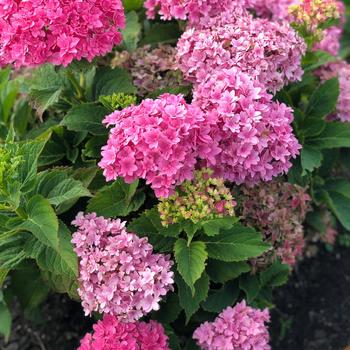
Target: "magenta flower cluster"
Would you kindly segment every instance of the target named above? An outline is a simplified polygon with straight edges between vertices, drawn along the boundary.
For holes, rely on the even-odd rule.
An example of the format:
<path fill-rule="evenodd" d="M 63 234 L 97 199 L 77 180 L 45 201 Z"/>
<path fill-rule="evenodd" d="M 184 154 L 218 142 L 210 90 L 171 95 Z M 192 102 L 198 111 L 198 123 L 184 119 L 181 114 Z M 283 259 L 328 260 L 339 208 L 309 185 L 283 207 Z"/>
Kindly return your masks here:
<path fill-rule="evenodd" d="M 97 217 L 94 213 L 85 215 L 80 212 L 72 223 L 79 228 L 73 235 L 72 243 L 79 258 L 80 268 L 79 280 L 80 284 L 79 293 L 85 313 L 89 314 L 95 311 L 116 316 L 119 320 L 130 322 L 138 319 L 153 310 L 158 310 L 160 300 L 172 287 L 173 281 L 172 262 L 168 256 L 153 253 L 153 247 L 147 242 L 147 238 L 140 238 L 135 235 L 126 231 L 125 222 Z"/>
<path fill-rule="evenodd" d="M 187 79 L 198 84 L 209 74 L 218 69 L 235 67 L 255 78 L 265 85 L 268 90 L 275 92 L 288 83 L 300 80 L 303 73 L 301 66 L 301 58 L 305 54 L 306 46 L 304 42 L 286 22 L 277 23 L 262 19 L 255 19 L 247 14 L 232 19 L 230 23 L 209 28 L 201 29 L 189 28 L 182 36 L 177 44 L 179 67 Z"/>
<path fill-rule="evenodd" d="M 88 333 L 82 340 L 78 350 L 170 350 L 168 343 L 168 338 L 165 334 L 163 326 L 155 321 L 151 321 L 148 323 L 143 322 L 127 323 L 119 322 L 117 318 L 112 316 L 106 315 L 102 320 L 97 322 L 94 326 L 94 330 L 93 334 Z"/>
<path fill-rule="evenodd" d="M 85 1 L 75 0 L 71 1 L 63 0 L 30 0 L 24 1 L 0 0 L 0 65 L 13 64 L 17 67 L 38 65 L 49 62 L 58 65 L 68 65 L 72 60 L 85 58 L 91 61 L 94 57 L 108 53 L 113 47 L 121 42 L 122 38 L 119 29 L 125 26 L 125 18 L 121 0 L 93 0 Z"/>
<path fill-rule="evenodd" d="M 98 165 L 103 169 L 107 180 L 113 180 L 120 176 L 128 182 L 132 182 L 139 178 L 145 179 L 151 186 L 158 197 L 167 197 L 172 194 L 175 186 L 181 184 L 184 180 L 193 178 L 193 172 L 198 156 L 213 158 L 219 151 L 211 147 L 211 139 L 208 134 L 210 130 L 206 125 L 203 114 L 197 106 L 187 104 L 181 95 L 164 94 L 156 100 L 146 99 L 138 106 L 132 106 L 121 111 L 117 111 L 106 117 L 104 123 L 108 125 L 114 125 L 107 143 L 102 150 L 102 159 Z"/>
<path fill-rule="evenodd" d="M 261 311 L 247 306 L 244 300 L 233 308 L 231 307 L 226 308 L 212 323 L 206 322 L 195 330 L 193 337 L 197 342 L 198 346 L 203 350 L 269 350 L 269 334 L 265 323 L 269 322 L 270 318 L 268 310 Z"/>
<path fill-rule="evenodd" d="M 265 91 L 264 86 L 236 68 L 219 70 L 206 77 L 195 89 L 193 104 L 198 105 L 206 114 L 206 119 L 211 128 L 210 134 L 215 143 L 215 148 L 220 148 L 220 153 L 214 158 L 205 161 L 205 166 L 214 169 L 216 176 L 239 184 L 244 182 L 254 184 L 262 180 L 267 181 L 278 175 L 288 171 L 291 166 L 290 159 L 298 154 L 301 147 L 293 134 L 291 124 L 293 117 L 292 110 L 284 104 L 272 101 L 272 96 Z"/>
<path fill-rule="evenodd" d="M 345 61 L 340 60 L 335 62 L 327 64 L 318 70 L 317 73 L 321 80 L 323 82 L 332 78 L 338 77 L 339 81 L 340 92 L 337 106 L 336 117 L 341 121 L 346 122 L 350 122 L 350 64 Z"/>

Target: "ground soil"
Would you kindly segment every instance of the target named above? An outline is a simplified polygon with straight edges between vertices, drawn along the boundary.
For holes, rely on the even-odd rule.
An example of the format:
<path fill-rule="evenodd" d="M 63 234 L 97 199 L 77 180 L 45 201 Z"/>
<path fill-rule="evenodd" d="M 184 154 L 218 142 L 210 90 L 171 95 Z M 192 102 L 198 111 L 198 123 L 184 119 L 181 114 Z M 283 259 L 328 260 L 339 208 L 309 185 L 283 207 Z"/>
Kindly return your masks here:
<path fill-rule="evenodd" d="M 338 247 L 331 253 L 320 247 L 317 257 L 307 259 L 300 263 L 287 285 L 277 290 L 275 294 L 275 301 L 276 307 L 272 314 L 271 332 L 272 336 L 272 350 L 343 350 L 350 342 L 350 249 Z M 14 329 L 9 343 L 5 345 L 0 341 L 0 350 L 77 350 L 79 340 L 86 332 L 91 330 L 91 320 L 83 315 L 79 304 L 71 301 L 64 297 L 55 295 L 49 298 L 44 308 L 42 322 L 35 326 L 27 321 L 15 309 Z"/>

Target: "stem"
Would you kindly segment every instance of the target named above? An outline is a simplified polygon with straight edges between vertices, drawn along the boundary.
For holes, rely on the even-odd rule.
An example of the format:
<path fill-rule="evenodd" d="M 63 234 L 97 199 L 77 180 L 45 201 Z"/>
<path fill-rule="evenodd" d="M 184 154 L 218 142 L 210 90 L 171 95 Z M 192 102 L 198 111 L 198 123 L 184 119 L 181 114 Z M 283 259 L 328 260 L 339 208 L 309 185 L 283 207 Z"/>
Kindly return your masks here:
<path fill-rule="evenodd" d="M 68 68 L 66 72 L 67 76 L 69 80 L 72 84 L 76 91 L 76 97 L 78 100 L 82 100 L 84 96 L 84 92 L 82 88 L 76 78 L 73 72 Z"/>

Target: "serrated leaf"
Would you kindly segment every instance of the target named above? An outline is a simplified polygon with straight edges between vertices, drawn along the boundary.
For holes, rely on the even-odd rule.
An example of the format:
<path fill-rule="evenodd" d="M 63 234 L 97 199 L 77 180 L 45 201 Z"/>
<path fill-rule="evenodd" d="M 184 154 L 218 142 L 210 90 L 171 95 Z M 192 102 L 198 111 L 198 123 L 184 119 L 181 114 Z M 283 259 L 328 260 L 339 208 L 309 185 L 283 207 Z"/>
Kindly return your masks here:
<path fill-rule="evenodd" d="M 26 208 L 27 219 L 18 227 L 21 229 L 26 230 L 30 232 L 40 241 L 44 244 L 53 248 L 56 249 L 58 248 L 58 220 L 56 214 L 51 206 L 49 201 L 40 195 L 34 195 L 28 202 Z"/>
<path fill-rule="evenodd" d="M 191 290 L 185 282 L 180 276 L 176 276 L 176 283 L 178 287 L 178 292 L 180 305 L 184 309 L 186 316 L 186 324 L 189 322 L 193 314 L 198 311 L 201 302 L 207 298 L 209 287 L 209 278 L 204 272 L 201 277 L 195 284 L 195 294 L 193 295 Z"/>
<path fill-rule="evenodd" d="M 40 118 L 41 118 L 43 114 L 48 108 L 52 106 L 59 101 L 59 99 L 62 93 L 62 89 L 60 88 L 47 88 L 45 89 L 41 89 L 39 90 L 35 89 L 31 89 L 29 96 L 31 105 L 36 111 L 39 117 Z"/>
<path fill-rule="evenodd" d="M 260 282 L 262 287 L 267 286 L 274 287 L 278 287 L 284 285 L 288 280 L 288 279 L 290 272 L 290 267 L 287 265 L 281 263 L 277 261 L 274 263 L 268 268 L 260 273 Z"/>
<path fill-rule="evenodd" d="M 94 103 L 84 103 L 72 107 L 63 120 L 62 119 L 61 125 L 66 126 L 68 130 L 80 132 L 82 131 L 86 131 L 94 135 L 105 135 L 107 132 L 106 128 L 103 126 L 102 122 L 104 118 L 108 113 L 105 107 L 98 105 Z"/>
<path fill-rule="evenodd" d="M 330 149 L 344 147 L 350 147 L 350 123 L 336 122 L 330 122 L 332 123 L 327 123 L 325 128 L 320 135 L 314 138 L 309 140 L 308 143 L 312 146 L 319 149 Z"/>
<path fill-rule="evenodd" d="M 325 82 L 318 87 L 311 96 L 306 112 L 306 115 L 314 117 L 322 118 L 327 116 L 333 112 L 336 108 L 337 103 L 339 94 L 339 83 L 338 78 L 334 78 Z"/>
<path fill-rule="evenodd" d="M 226 230 L 232 228 L 239 220 L 240 219 L 236 217 L 226 216 L 228 217 L 219 218 L 208 220 L 203 221 L 200 223 L 202 227 L 205 234 L 209 236 L 214 236 L 219 234 L 221 230 Z"/>
<path fill-rule="evenodd" d="M 180 274 L 184 280 L 191 289 L 193 294 L 195 293 L 194 286 L 195 282 L 199 279 L 203 272 L 205 268 L 205 262 L 207 258 L 206 245 L 202 242 L 196 241 L 189 244 L 183 239 L 178 239 L 175 244 L 174 251 L 175 259 L 177 263 L 177 268 Z"/>
<path fill-rule="evenodd" d="M 89 202 L 87 209 L 91 212 L 95 212 L 99 215 L 102 215 L 107 217 L 126 216 L 133 211 L 137 211 L 142 205 L 145 199 L 145 196 L 143 192 L 137 193 L 138 180 L 131 184 L 126 184 L 122 178 L 118 178 L 112 185 L 106 186 L 99 190 L 93 198 Z"/>
<path fill-rule="evenodd" d="M 225 284 L 222 288 L 211 293 L 209 295 L 205 302 L 204 301 L 201 305 L 203 309 L 209 312 L 218 313 L 227 307 L 233 305 L 236 301 L 239 295 L 239 291 L 238 282 L 234 281 L 230 281 Z"/>
<path fill-rule="evenodd" d="M 93 96 L 94 100 L 98 100 L 100 96 L 106 96 L 111 95 L 114 93 L 136 94 L 136 89 L 132 83 L 132 79 L 128 71 L 122 68 L 117 68 L 113 69 L 105 67 L 97 69 L 94 79 L 93 86 Z"/>
<path fill-rule="evenodd" d="M 316 169 L 320 167 L 323 159 L 323 156 L 321 152 L 317 149 L 313 147 L 306 145 L 304 145 L 301 151 L 301 164 L 303 169 L 302 176 L 306 175 L 308 171 L 309 172 L 313 172 Z"/>
<path fill-rule="evenodd" d="M 239 280 L 239 287 L 245 292 L 248 303 L 249 304 L 251 304 L 255 299 L 258 295 L 261 289 L 261 285 L 260 285 L 258 277 L 255 275 L 251 275 L 248 274 L 241 276 Z"/>
<path fill-rule="evenodd" d="M 248 263 L 244 262 L 225 262 L 217 260 L 209 259 L 206 270 L 209 275 L 210 279 L 214 282 L 219 283 L 224 283 L 230 280 L 236 279 L 238 277 L 242 274 L 250 271 L 250 267 Z"/>
<path fill-rule="evenodd" d="M 268 250 L 270 246 L 266 243 L 262 241 L 262 236 L 253 229 L 239 225 L 235 225 L 232 229 L 225 231 L 214 237 L 203 238 L 203 240 L 206 244 L 209 257 L 211 258 L 228 262 L 236 262 L 259 256 L 263 253 Z"/>

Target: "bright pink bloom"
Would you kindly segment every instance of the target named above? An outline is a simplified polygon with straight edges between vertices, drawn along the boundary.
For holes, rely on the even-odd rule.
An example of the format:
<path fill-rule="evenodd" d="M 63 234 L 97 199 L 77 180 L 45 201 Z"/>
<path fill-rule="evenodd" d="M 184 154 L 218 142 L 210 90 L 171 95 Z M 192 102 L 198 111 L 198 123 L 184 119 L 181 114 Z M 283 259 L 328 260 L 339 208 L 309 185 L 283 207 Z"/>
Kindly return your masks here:
<path fill-rule="evenodd" d="M 108 143 L 102 150 L 102 159 L 98 165 L 103 169 L 107 181 L 113 180 L 120 176 L 130 183 L 139 178 L 145 179 L 154 190 L 157 197 L 167 197 L 173 193 L 175 186 L 181 184 L 185 179 L 192 180 L 194 168 L 198 156 L 212 159 L 219 151 L 212 144 L 208 127 L 204 122 L 204 116 L 199 108 L 186 103 L 181 95 L 164 94 L 156 100 L 146 99 L 138 106 L 132 106 L 121 111 L 117 111 L 106 117 L 104 123 L 115 126 L 110 132 Z"/>
<path fill-rule="evenodd" d="M 247 306 L 244 300 L 233 308 L 231 307 L 226 308 L 213 322 L 206 322 L 196 329 L 193 336 L 200 348 L 204 350 L 267 350 L 271 349 L 269 342 L 269 333 L 265 323 L 269 322 L 270 318 L 268 309 L 261 311 Z"/>
<path fill-rule="evenodd" d="M 340 86 L 340 94 L 338 100 L 337 110 L 336 115 L 341 121 L 346 122 L 350 122 L 350 64 L 344 61 L 338 61 L 326 65 L 317 71 L 317 75 L 321 78 L 321 83 L 334 77 L 338 77 Z"/>
<path fill-rule="evenodd" d="M 279 90 L 288 83 L 300 80 L 302 76 L 301 60 L 307 47 L 304 42 L 286 22 L 278 23 L 260 19 L 255 19 L 249 15 L 244 16 L 238 16 L 229 23 L 221 26 L 200 30 L 192 28 L 186 31 L 180 39 L 177 46 L 178 50 L 177 56 L 180 68 L 188 80 L 198 83 L 214 70 L 235 67 L 251 76 L 256 78 L 272 92 Z"/>
<path fill-rule="evenodd" d="M 98 321 L 94 326 L 94 334 L 87 333 L 82 340 L 78 350 L 170 350 L 168 343 L 168 338 L 165 333 L 163 326 L 159 323 L 151 320 L 149 323 L 142 322 L 128 323 L 122 323 L 118 321 L 118 319 L 112 316 L 106 315 L 102 321 Z"/>
<path fill-rule="evenodd" d="M 95 213 L 84 215 L 80 212 L 72 224 L 78 227 L 78 231 L 74 233 L 72 242 L 75 246 L 75 251 L 79 257 L 80 271 L 79 281 L 81 286 L 78 290 L 86 315 L 95 311 L 116 316 L 120 320 L 131 322 L 154 310 L 158 310 L 161 298 L 172 288 L 173 280 L 173 272 L 170 270 L 173 264 L 168 256 L 153 253 L 153 247 L 148 243 L 147 238 L 139 238 L 135 234 L 126 232 L 125 222 L 97 217 Z"/>
<path fill-rule="evenodd" d="M 122 39 L 119 29 L 125 26 L 125 18 L 121 0 L 90 0 L 86 1 L 74 0 L 29 0 L 25 1 L 5 0 L 0 0 L 0 65 L 15 63 L 15 67 L 39 65 L 45 63 L 68 65 L 72 60 L 85 58 L 91 61 L 94 57 L 106 54 L 116 45 L 120 43 Z"/>
<path fill-rule="evenodd" d="M 237 7 L 249 7 L 253 0 L 146 0 L 144 5 L 147 10 L 147 18 L 154 19 L 157 13 L 160 15 L 163 20 L 169 20 L 175 18 L 175 19 L 184 20 L 188 19 L 191 26 L 195 25 L 196 26 L 202 21 L 206 22 L 208 20 L 224 13 L 231 13 L 236 10 Z"/>
<path fill-rule="evenodd" d="M 195 88 L 193 104 L 198 105 L 206 115 L 206 122 L 211 125 L 210 137 L 216 142 L 215 146 L 222 151 L 215 158 L 207 160 L 203 166 L 214 168 L 216 176 L 239 184 L 244 182 L 254 184 L 262 180 L 267 181 L 287 171 L 292 166 L 290 159 L 297 156 L 301 147 L 293 134 L 291 123 L 293 119 L 292 110 L 285 105 L 272 101 L 272 96 L 265 91 L 264 86 L 236 68 L 231 68 L 212 73 Z"/>

